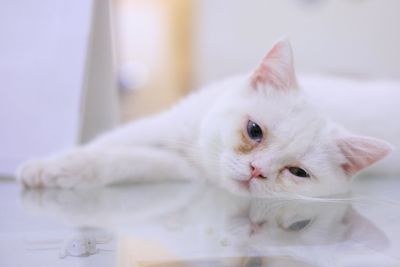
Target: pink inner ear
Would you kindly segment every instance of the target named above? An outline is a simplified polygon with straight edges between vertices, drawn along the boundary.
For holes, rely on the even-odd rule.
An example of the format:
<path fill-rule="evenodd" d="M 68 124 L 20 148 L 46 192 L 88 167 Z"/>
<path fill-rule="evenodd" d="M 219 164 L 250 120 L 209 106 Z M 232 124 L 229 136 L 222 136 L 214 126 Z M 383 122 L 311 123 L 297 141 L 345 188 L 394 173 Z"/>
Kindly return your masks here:
<path fill-rule="evenodd" d="M 391 152 L 391 146 L 385 142 L 376 139 L 364 137 L 360 137 L 352 136 L 338 141 L 338 147 L 345 157 L 347 162 L 341 165 L 343 169 L 348 175 L 353 175 L 358 172 L 383 158 Z"/>
<path fill-rule="evenodd" d="M 252 75 L 251 80 L 251 86 L 256 89 L 258 85 L 270 85 L 276 89 L 287 89 L 296 87 L 296 81 L 293 63 L 292 51 L 290 45 L 290 43 L 286 40 L 281 40 L 275 44 L 269 52 L 264 58 L 259 66 Z"/>

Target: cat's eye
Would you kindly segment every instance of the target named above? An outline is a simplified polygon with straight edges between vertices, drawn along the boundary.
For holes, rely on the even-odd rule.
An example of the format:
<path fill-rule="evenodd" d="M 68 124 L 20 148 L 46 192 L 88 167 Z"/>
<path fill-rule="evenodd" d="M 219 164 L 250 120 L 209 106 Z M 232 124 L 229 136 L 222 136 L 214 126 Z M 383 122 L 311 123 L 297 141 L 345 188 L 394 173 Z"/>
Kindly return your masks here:
<path fill-rule="evenodd" d="M 288 167 L 289 172 L 294 175 L 298 177 L 305 178 L 311 177 L 310 176 L 304 169 L 296 167 Z"/>
<path fill-rule="evenodd" d="M 305 227 L 312 221 L 308 219 L 304 220 L 297 221 L 291 224 L 286 230 L 293 231 L 299 231 L 305 228 Z"/>
<path fill-rule="evenodd" d="M 261 142 L 261 141 L 263 138 L 263 134 L 262 130 L 260 126 L 254 122 L 250 120 L 249 119 L 247 126 L 247 131 L 249 138 L 257 142 Z"/>

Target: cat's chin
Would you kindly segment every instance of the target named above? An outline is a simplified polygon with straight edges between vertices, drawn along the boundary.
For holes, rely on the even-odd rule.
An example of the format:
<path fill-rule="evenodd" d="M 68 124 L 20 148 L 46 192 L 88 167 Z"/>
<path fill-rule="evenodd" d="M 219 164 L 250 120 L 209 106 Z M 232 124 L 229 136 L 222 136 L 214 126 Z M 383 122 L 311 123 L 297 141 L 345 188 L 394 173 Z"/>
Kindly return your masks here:
<path fill-rule="evenodd" d="M 267 191 L 267 189 L 264 193 L 259 190 L 257 190 L 257 186 L 255 185 L 254 181 L 250 179 L 244 180 L 240 180 L 232 178 L 226 178 L 220 180 L 220 186 L 224 188 L 226 190 L 232 193 L 237 195 L 255 197 L 266 198 L 270 197 L 270 195 Z"/>
<path fill-rule="evenodd" d="M 250 179 L 248 180 L 243 180 L 229 179 L 231 180 L 226 180 L 221 183 L 221 186 L 226 190 L 234 194 L 243 196 L 259 198 L 277 198 L 275 197 L 280 196 L 285 195 L 279 192 L 275 192 L 274 190 L 268 188 L 267 190 L 264 186 L 264 190 L 260 190 L 260 189 L 256 184 L 256 182 Z"/>
<path fill-rule="evenodd" d="M 315 190 L 304 192 L 292 192 L 286 191 L 280 188 L 273 188 L 262 186 L 257 185 L 257 181 L 247 180 L 242 180 L 230 179 L 228 180 L 223 180 L 220 185 L 226 190 L 234 194 L 243 196 L 259 198 L 267 198 L 294 199 L 322 198 L 324 198 L 337 195 L 348 194 L 351 192 L 350 187 L 331 188 L 323 190 L 321 187 L 319 190 Z"/>
<path fill-rule="evenodd" d="M 243 196 L 252 196 L 250 186 L 245 180 L 241 181 L 233 179 L 222 179 L 220 180 L 219 181 L 219 186 L 225 190 L 233 194 Z"/>

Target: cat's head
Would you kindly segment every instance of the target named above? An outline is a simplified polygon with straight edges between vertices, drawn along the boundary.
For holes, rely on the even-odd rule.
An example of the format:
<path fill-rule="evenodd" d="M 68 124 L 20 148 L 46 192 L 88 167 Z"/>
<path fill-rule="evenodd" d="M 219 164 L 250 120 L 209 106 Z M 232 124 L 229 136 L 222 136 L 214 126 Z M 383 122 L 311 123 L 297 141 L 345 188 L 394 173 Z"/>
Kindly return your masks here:
<path fill-rule="evenodd" d="M 373 245 L 375 250 L 381 250 L 388 246 L 388 239 L 382 231 L 370 221 L 357 212 L 352 206 L 350 202 L 342 201 L 323 201 L 274 201 L 258 198 L 252 198 L 247 210 L 237 213 L 242 216 L 232 217 L 238 221 L 231 221 L 237 227 L 243 227 L 242 231 L 248 234 L 243 235 L 260 244 L 281 245 L 285 246 L 292 245 L 324 245 L 338 243 L 348 240 L 357 241 L 361 243 Z"/>
<path fill-rule="evenodd" d="M 287 193 L 313 196 L 338 193 L 348 190 L 352 176 L 386 156 L 391 150 L 391 146 L 385 142 L 372 138 L 352 134 L 326 118 L 309 103 L 297 84 L 293 63 L 291 47 L 287 40 L 281 40 L 276 43 L 253 72 L 245 77 L 238 77 L 218 84 L 225 92 L 207 115 L 202 127 L 204 139 L 203 144 L 207 152 L 210 169 L 225 187 L 249 192 L 253 195 L 262 196 L 270 196 L 277 193 Z"/>

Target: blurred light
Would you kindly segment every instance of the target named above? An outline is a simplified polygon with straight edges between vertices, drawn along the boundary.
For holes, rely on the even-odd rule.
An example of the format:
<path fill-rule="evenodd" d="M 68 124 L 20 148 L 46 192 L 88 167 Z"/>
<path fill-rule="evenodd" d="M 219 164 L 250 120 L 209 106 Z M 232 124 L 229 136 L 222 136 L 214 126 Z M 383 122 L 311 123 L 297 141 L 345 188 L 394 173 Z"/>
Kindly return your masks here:
<path fill-rule="evenodd" d="M 130 61 L 122 64 L 119 70 L 119 88 L 125 91 L 130 90 L 137 90 L 145 87 L 149 80 L 149 75 L 150 71 L 148 66 L 142 62 L 138 61 Z"/>
<path fill-rule="evenodd" d="M 159 6 L 154 1 L 143 2 L 130 1 L 127 6 L 121 6 L 118 10 L 118 14 L 117 18 L 118 28 L 120 32 L 119 36 L 120 40 L 119 43 L 121 50 L 122 57 L 129 60 L 145 62 L 148 66 L 151 69 L 158 65 L 159 61 L 166 46 L 165 41 L 166 26 L 165 17 Z"/>

